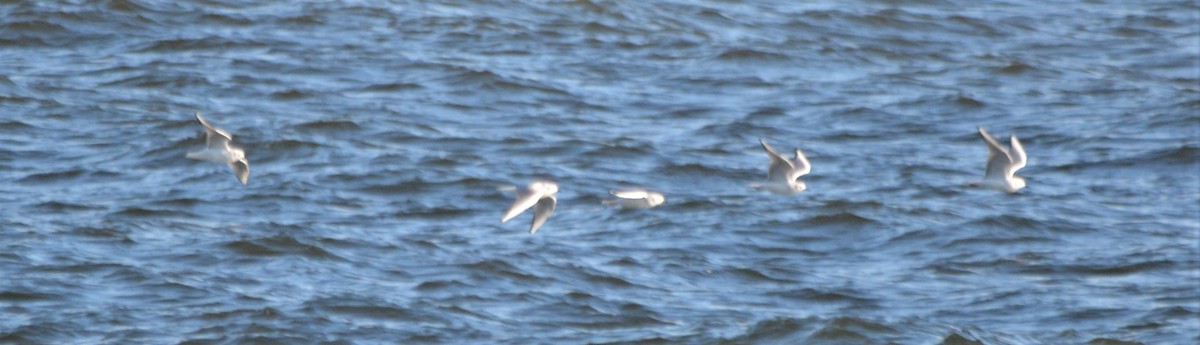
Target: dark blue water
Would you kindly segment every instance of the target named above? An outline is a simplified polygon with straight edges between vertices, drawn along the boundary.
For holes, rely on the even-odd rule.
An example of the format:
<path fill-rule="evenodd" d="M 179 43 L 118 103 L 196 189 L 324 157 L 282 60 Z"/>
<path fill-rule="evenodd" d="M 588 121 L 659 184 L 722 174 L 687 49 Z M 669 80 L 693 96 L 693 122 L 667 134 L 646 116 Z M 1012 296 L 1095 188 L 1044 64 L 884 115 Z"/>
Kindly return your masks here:
<path fill-rule="evenodd" d="M 121 0 L 0 3 L 0 343 L 94 344 L 371 343 L 1176 344 L 1200 342 L 1200 9 L 1194 1 L 976 2 L 960 0 L 901 2 L 565 1 L 283 2 Z M 977 125 L 1002 138 L 1016 132 L 1028 152 L 1027 187 L 1014 195 L 966 186 L 981 177 L 987 153 Z M 786 151 L 802 147 L 813 164 L 807 191 L 793 197 L 766 194 L 747 187 L 765 178 L 767 162 L 759 137 Z M 535 236 L 527 232 L 530 214 L 499 223 L 512 198 L 495 188 L 552 175 L 560 185 L 558 210 Z M 250 183 L 244 187 L 221 165 L 183 158 L 204 143 L 194 111 L 233 133 L 252 161 Z M 611 187 L 646 185 L 666 192 L 668 204 L 651 210 L 619 211 L 600 204 Z"/>

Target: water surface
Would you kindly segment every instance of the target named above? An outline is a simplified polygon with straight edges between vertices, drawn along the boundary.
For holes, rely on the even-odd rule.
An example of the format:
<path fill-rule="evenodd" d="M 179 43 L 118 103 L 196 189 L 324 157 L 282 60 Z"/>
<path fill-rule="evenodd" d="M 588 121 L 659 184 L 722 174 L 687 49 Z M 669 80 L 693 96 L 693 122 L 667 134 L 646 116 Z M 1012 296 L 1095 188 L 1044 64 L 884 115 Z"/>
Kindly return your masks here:
<path fill-rule="evenodd" d="M 1018 0 L 982 4 L 961 0 L 795 4 L 790 1 L 561 1 L 283 2 L 118 0 L 7 3 L 0 9 L 0 277 L 0 343 L 499 343 L 1126 344 L 1180 344 L 1200 342 L 1200 10 L 1192 1 L 1054 3 Z M 1029 153 L 1028 188 L 1012 195 L 965 186 L 982 175 L 987 150 L 975 131 L 979 125 L 1001 138 L 1016 132 Z M 498 222 L 511 197 L 495 189 L 546 174 L 561 185 L 558 210 L 535 236 L 527 233 L 529 215 Z M 804 149 L 813 164 L 807 191 L 792 198 L 765 194 L 746 186 L 765 177 L 768 160 L 756 142 L 763 137 L 781 150 Z M 243 188 L 224 166 L 183 158 L 204 144 L 194 111 L 235 134 L 251 159 L 251 183 Z M 667 193 L 667 205 L 653 210 L 619 211 L 600 205 L 609 188 L 646 185 Z"/>

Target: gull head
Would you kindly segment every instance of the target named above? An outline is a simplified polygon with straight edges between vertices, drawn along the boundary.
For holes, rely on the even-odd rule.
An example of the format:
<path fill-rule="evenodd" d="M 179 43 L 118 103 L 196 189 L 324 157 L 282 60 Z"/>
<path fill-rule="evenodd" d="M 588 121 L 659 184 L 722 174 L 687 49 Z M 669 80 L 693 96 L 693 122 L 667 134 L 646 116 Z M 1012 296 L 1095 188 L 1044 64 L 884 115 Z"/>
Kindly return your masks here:
<path fill-rule="evenodd" d="M 807 189 L 805 182 L 797 180 L 785 186 L 781 185 L 779 186 L 778 191 L 772 190 L 773 193 L 784 195 L 794 195 L 804 191 Z"/>
<path fill-rule="evenodd" d="M 542 190 L 544 196 L 551 196 L 555 195 L 558 191 L 558 187 L 557 183 L 547 179 L 536 179 L 529 184 L 528 188 L 538 190 Z"/>
<path fill-rule="evenodd" d="M 649 193 L 646 198 L 649 205 L 653 207 L 661 205 L 665 203 L 665 196 L 660 193 Z"/>
<path fill-rule="evenodd" d="M 1008 182 L 1007 190 L 1009 193 L 1013 193 L 1025 187 L 1026 186 L 1026 182 L 1024 178 L 1019 176 L 1012 176 Z"/>
<path fill-rule="evenodd" d="M 230 145 L 228 148 L 228 154 L 231 161 L 237 161 L 246 159 L 245 150 L 240 147 Z"/>
<path fill-rule="evenodd" d="M 794 193 L 798 193 L 803 191 L 807 189 L 807 186 L 805 182 L 801 180 L 795 180 L 790 186 Z"/>

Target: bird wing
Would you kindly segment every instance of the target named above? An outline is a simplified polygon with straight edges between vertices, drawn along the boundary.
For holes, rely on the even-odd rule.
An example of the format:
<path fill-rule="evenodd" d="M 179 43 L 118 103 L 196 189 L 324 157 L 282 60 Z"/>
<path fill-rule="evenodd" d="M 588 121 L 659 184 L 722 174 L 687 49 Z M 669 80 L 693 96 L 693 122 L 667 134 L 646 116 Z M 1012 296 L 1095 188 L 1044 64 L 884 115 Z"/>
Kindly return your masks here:
<path fill-rule="evenodd" d="M 228 142 L 233 140 L 233 136 L 225 130 L 213 126 L 202 117 L 199 112 L 195 112 L 196 119 L 206 128 L 206 146 L 211 147 L 220 148 L 226 145 Z"/>
<path fill-rule="evenodd" d="M 611 190 L 610 193 L 612 195 L 622 199 L 644 199 L 648 197 L 650 193 L 646 190 L 640 189 L 622 189 L 618 190 Z"/>
<path fill-rule="evenodd" d="M 781 155 L 763 139 L 760 139 L 760 143 L 768 155 L 771 160 L 771 164 L 768 171 L 768 180 L 786 180 L 794 169 L 793 164 Z"/>
<path fill-rule="evenodd" d="M 249 167 L 249 163 L 245 158 L 228 163 L 228 165 L 235 175 L 240 182 L 244 185 L 248 184 L 249 173 L 250 175 Z"/>
<path fill-rule="evenodd" d="M 1016 171 L 1026 166 L 1027 160 L 1026 152 L 1015 134 L 1010 137 L 1010 149 L 1009 151 L 1013 162 L 1007 171 L 1007 176 L 1011 177 Z"/>
<path fill-rule="evenodd" d="M 986 168 L 985 179 L 995 178 L 1006 179 L 1008 175 L 1008 170 L 1012 162 L 1008 152 L 996 142 L 994 138 L 981 127 L 979 127 L 978 131 L 986 143 L 989 149 L 989 155 Z"/>
<path fill-rule="evenodd" d="M 537 204 L 529 232 L 534 235 L 537 231 L 546 221 L 554 211 L 556 207 L 556 198 L 553 196 L 548 196 L 540 199 Z"/>
<path fill-rule="evenodd" d="M 541 199 L 543 195 L 543 191 L 537 188 L 532 188 L 528 186 L 517 188 L 517 197 L 513 204 L 506 210 L 502 218 L 502 222 L 505 222 L 521 213 L 525 210 L 537 204 L 539 199 Z"/>
<path fill-rule="evenodd" d="M 795 151 L 794 169 L 789 177 L 793 180 L 807 174 L 811 171 L 811 165 L 808 160 L 804 154 L 798 147 Z"/>

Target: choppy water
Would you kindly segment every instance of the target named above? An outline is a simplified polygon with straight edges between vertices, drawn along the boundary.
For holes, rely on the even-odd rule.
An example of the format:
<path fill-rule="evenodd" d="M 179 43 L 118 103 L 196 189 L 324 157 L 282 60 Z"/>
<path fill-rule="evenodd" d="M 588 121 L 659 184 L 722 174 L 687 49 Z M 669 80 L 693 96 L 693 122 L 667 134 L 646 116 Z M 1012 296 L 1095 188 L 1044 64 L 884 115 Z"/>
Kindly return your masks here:
<path fill-rule="evenodd" d="M 1200 5 L 1192 1 L 988 2 L 949 0 L 795 4 L 790 1 L 450 1 L 402 2 L 116 1 L 10 1 L 0 5 L 0 277 L 0 343 L 501 343 L 1058 344 L 1183 344 L 1200 342 Z M 981 175 L 987 150 L 974 131 L 978 125 L 1003 138 L 1015 131 L 1030 154 L 1027 188 L 1013 195 L 965 187 Z M 536 235 L 527 234 L 529 214 L 501 225 L 500 213 L 512 200 L 495 186 L 526 181 L 539 173 L 554 176 L 561 186 L 558 211 Z M 791 198 L 764 194 L 746 186 L 764 177 L 768 160 L 756 143 L 762 136 L 784 151 L 801 146 L 814 164 L 807 191 Z M 244 188 L 220 165 L 183 158 L 204 143 L 193 110 L 234 133 L 252 160 L 250 184 Z M 608 187 L 648 185 L 668 194 L 667 205 L 653 210 L 616 211 L 600 205 Z"/>

